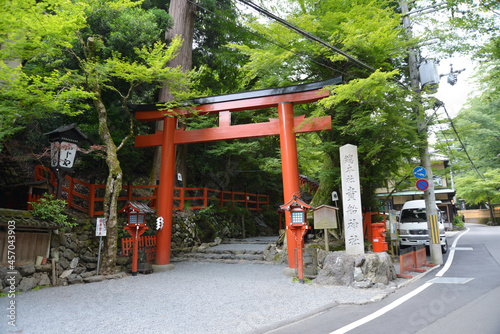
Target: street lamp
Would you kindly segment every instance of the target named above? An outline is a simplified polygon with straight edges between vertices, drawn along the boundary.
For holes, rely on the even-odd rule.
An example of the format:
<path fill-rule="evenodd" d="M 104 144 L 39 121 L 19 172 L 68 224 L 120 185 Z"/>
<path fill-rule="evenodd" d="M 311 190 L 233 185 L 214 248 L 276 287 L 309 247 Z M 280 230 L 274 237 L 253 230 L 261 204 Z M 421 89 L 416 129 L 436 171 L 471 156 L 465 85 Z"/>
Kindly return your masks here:
<path fill-rule="evenodd" d="M 56 194 L 56 198 L 59 199 L 62 193 L 62 186 L 63 174 L 73 169 L 76 153 L 78 149 L 78 145 L 81 141 L 88 140 L 88 137 L 84 134 L 76 127 L 76 123 L 62 126 L 50 132 L 43 134 L 48 136 L 51 147 L 51 167 L 56 175 L 58 180 L 58 184 Z"/>

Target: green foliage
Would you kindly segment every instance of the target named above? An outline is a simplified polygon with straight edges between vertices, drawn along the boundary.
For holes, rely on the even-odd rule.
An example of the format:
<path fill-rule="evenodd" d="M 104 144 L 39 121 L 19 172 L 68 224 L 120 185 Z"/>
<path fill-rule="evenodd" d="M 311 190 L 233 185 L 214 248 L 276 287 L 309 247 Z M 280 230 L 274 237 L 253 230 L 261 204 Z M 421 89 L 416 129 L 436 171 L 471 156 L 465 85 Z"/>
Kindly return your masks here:
<path fill-rule="evenodd" d="M 313 203 L 318 204 L 329 203 L 331 191 L 340 189 L 339 147 L 349 143 L 358 146 L 362 189 L 362 201 L 367 208 L 376 206 L 373 197 L 375 189 L 384 185 L 386 180 L 392 177 L 399 178 L 401 167 L 417 154 L 417 148 L 420 142 L 417 136 L 415 116 L 411 105 L 413 98 L 408 90 L 394 82 L 407 77 L 404 73 L 407 47 L 415 41 L 406 39 L 401 28 L 401 19 L 392 1 L 290 1 L 287 21 L 317 36 L 377 69 L 374 73 L 359 66 L 353 66 L 344 56 L 340 56 L 331 50 L 316 44 L 276 23 L 266 23 L 248 18 L 247 24 L 254 30 L 276 44 L 259 41 L 252 43 L 231 43 L 227 45 L 249 58 L 240 69 L 245 78 L 244 85 L 258 88 L 265 88 L 326 79 L 334 76 L 343 75 L 344 84 L 329 88 L 333 94 L 314 105 L 295 106 L 296 114 L 304 113 L 309 116 L 332 116 L 332 131 L 298 136 L 298 146 L 303 148 L 299 155 L 301 172 L 320 179 L 320 188 Z"/>
<path fill-rule="evenodd" d="M 460 230 L 464 228 L 464 223 L 461 219 L 460 217 L 456 216 L 453 219 L 453 227 Z"/>
<path fill-rule="evenodd" d="M 313 280 L 304 277 L 303 280 L 304 284 L 312 284 L 313 282 Z M 297 277 L 293 277 L 292 280 L 293 283 L 299 283 L 299 278 Z"/>
<path fill-rule="evenodd" d="M 230 238 L 241 237 L 243 232 L 242 227 L 242 220 L 245 219 L 245 230 L 247 236 L 252 236 L 256 234 L 255 224 L 253 220 L 253 217 L 249 210 L 235 206 L 221 207 L 212 205 L 208 207 L 200 209 L 196 214 L 195 220 L 196 224 L 197 235 L 201 242 L 212 242 L 216 237 L 225 238 Z"/>
<path fill-rule="evenodd" d="M 51 195 L 46 195 L 35 202 L 29 202 L 32 206 L 32 214 L 36 217 L 46 221 L 53 222 L 66 227 L 71 227 L 76 226 L 76 222 L 71 222 L 70 218 L 64 212 L 66 205 L 66 201 L 59 199 L 55 199 L 54 195 L 50 194 Z"/>
<path fill-rule="evenodd" d="M 452 167 L 456 176 L 455 181 L 457 189 L 457 195 L 466 200 L 470 204 L 478 204 L 486 202 L 495 203 L 500 200 L 500 170 L 499 166 L 500 142 L 500 116 L 498 112 L 500 108 L 500 94 L 498 90 L 500 84 L 498 63 L 500 59 L 500 36 L 492 39 L 482 48 L 478 50 L 477 55 L 481 57 L 483 61 L 479 68 L 478 75 L 480 94 L 470 100 L 466 108 L 462 109 L 454 120 L 455 127 L 470 157 L 465 154 L 452 129 L 446 130 L 446 141 L 442 141 L 448 149 L 453 163 Z M 472 161 L 477 170 L 470 164 L 469 157 Z"/>

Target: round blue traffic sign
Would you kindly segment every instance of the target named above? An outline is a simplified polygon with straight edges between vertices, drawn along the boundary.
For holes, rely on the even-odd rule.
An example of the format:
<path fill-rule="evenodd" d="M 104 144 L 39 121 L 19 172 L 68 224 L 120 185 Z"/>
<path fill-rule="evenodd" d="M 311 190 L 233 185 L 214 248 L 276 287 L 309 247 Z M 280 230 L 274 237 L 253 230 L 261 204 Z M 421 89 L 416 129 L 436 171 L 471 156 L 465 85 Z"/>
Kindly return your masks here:
<path fill-rule="evenodd" d="M 420 179 L 425 177 L 426 175 L 426 169 L 424 167 L 420 166 L 413 168 L 413 175 L 418 178 Z"/>
<path fill-rule="evenodd" d="M 427 190 L 427 189 L 429 185 L 428 181 L 424 179 L 419 179 L 416 183 L 416 188 L 419 190 L 423 191 Z"/>

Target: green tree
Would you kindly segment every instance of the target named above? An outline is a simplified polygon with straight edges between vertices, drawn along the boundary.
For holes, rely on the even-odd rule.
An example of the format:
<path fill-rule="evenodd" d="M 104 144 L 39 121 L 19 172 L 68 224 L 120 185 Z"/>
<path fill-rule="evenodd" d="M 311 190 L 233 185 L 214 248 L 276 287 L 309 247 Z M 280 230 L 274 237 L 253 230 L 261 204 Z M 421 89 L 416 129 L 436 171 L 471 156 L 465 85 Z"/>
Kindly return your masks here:
<path fill-rule="evenodd" d="M 413 42 L 406 39 L 400 25 L 401 19 L 393 1 L 286 1 L 291 5 L 286 20 L 300 28 L 319 37 L 334 47 L 348 53 L 368 66 L 361 66 L 328 48 L 317 44 L 275 22 L 263 24 L 256 20 L 246 22 L 256 33 L 263 35 L 275 44 L 261 41 L 252 45 L 230 44 L 250 59 L 241 69 L 245 76 L 244 84 L 260 88 L 286 85 L 321 80 L 342 75 L 345 83 L 331 88 L 332 95 L 313 106 L 295 106 L 296 112 L 315 116 L 322 115 L 332 115 L 332 130 L 314 135 L 315 147 L 324 153 L 319 159 L 317 149 L 309 156 L 307 151 L 300 153 L 306 160 L 310 158 L 323 164 L 323 168 L 313 168 L 306 164 L 307 169 L 314 171 L 320 179 L 320 188 L 313 200 L 313 204 L 329 203 L 331 191 L 340 189 L 340 176 L 339 148 L 348 143 L 358 146 L 362 191 L 362 200 L 366 208 L 376 209 L 374 198 L 375 189 L 384 185 L 386 179 L 399 174 L 403 165 L 415 154 L 419 141 L 416 135 L 416 124 L 411 107 L 411 92 L 395 82 L 407 79 L 405 59 L 408 47 Z M 312 140 L 310 136 L 299 136 L 299 145 L 302 140 Z"/>
<path fill-rule="evenodd" d="M 497 90 L 500 85 L 498 63 L 500 59 L 500 37 L 498 29 L 500 4 L 496 1 L 486 1 L 476 2 L 457 0 L 448 3 L 448 8 L 452 15 L 446 25 L 442 25 L 440 31 L 448 40 L 446 46 L 442 45 L 437 49 L 450 53 L 455 52 L 469 55 L 480 64 L 476 70 L 476 80 L 478 87 L 476 94 L 452 121 L 463 143 L 458 142 L 455 133 L 451 127 L 443 133 L 445 138 L 442 147 L 448 149 L 456 177 L 457 195 L 466 200 L 470 204 L 477 204 L 488 202 L 496 203 L 500 199 L 499 194 L 500 184 L 497 176 L 499 172 L 500 155 L 500 120 L 498 114 L 500 106 L 500 95 Z"/>
<path fill-rule="evenodd" d="M 113 1 L 85 1 L 53 0 L 13 2 L 2 8 L 9 22 L 24 20 L 25 16 L 35 22 L 42 22 L 39 30 L 32 31 L 22 24 L 7 26 L 2 41 L 2 62 L 0 78 L 5 84 L 0 87 L 1 108 L 9 112 L 17 105 L 21 114 L 41 117 L 39 108 L 48 115 L 52 112 L 61 111 L 71 114 L 79 113 L 88 110 L 93 112 L 98 121 L 99 136 L 105 148 L 105 158 L 108 170 L 104 200 L 104 217 L 107 221 L 108 234 L 105 247 L 102 273 L 114 273 L 117 251 L 117 200 L 122 187 L 123 175 L 118 153 L 134 133 L 134 118 L 127 104 L 141 100 L 136 96 L 138 87 L 143 84 L 158 85 L 163 83 L 168 85 L 176 101 L 188 98 L 189 75 L 176 68 L 165 66 L 175 55 L 181 42 L 181 38 L 174 38 L 168 47 L 158 38 L 153 39 L 143 34 L 141 29 L 121 29 L 127 21 L 135 28 L 147 25 L 153 18 L 151 14 L 136 8 L 141 3 L 127 0 Z M 116 138 L 110 128 L 110 99 L 105 98 L 105 94 L 113 94 L 123 111 L 128 114 L 129 130 L 120 138 Z M 129 52 L 117 53 L 109 45 L 126 43 L 130 41 L 137 42 L 129 45 Z M 110 31 L 95 33 L 91 21 L 103 22 Z M 19 59 L 22 64 L 15 68 L 4 65 L 6 59 Z M 157 35 L 162 28 L 157 26 Z"/>

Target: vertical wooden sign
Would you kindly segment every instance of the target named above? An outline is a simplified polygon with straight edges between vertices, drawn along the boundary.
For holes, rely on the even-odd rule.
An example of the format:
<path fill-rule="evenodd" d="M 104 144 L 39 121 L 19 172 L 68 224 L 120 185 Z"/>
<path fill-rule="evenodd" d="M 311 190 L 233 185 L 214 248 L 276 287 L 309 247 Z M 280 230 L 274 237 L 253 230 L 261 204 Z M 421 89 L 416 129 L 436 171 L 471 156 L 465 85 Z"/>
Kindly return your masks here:
<path fill-rule="evenodd" d="M 360 191 L 359 170 L 358 161 L 357 146 L 347 144 L 340 148 L 341 173 L 343 202 L 344 224 L 345 237 L 346 253 L 350 255 L 359 255 L 364 254 L 363 223 L 362 216 L 362 209 Z"/>

